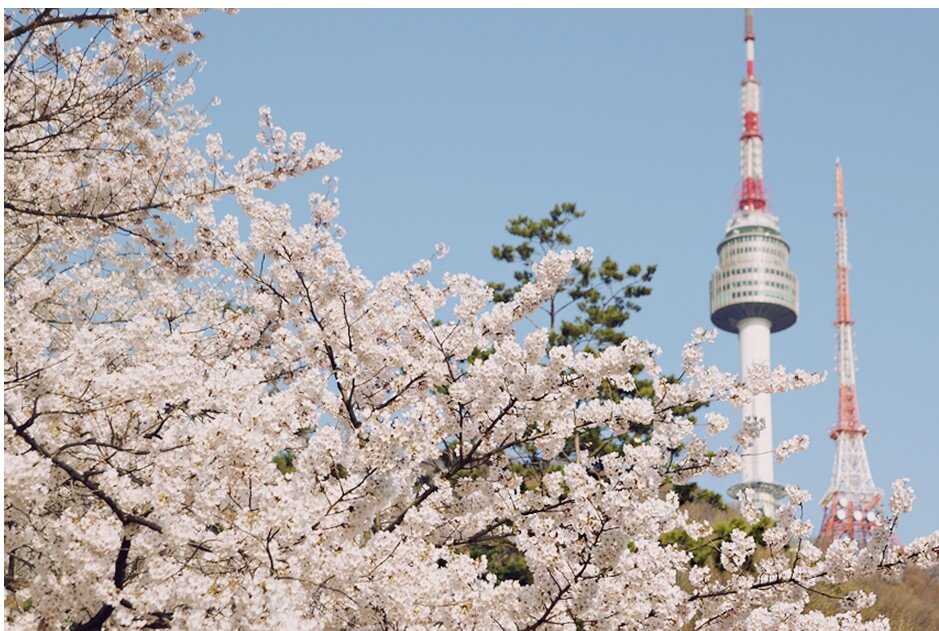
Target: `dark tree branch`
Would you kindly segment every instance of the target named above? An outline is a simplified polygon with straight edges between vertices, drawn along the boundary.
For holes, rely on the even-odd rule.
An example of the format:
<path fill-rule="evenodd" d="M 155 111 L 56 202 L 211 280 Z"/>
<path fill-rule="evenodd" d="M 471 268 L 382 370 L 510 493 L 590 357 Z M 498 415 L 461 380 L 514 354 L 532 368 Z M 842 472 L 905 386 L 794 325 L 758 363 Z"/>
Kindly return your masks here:
<path fill-rule="evenodd" d="M 102 606 L 92 618 L 83 624 L 73 627 L 71 631 L 101 631 L 105 622 L 106 622 L 114 610 L 114 606 L 106 604 Z"/>
<path fill-rule="evenodd" d="M 129 536 L 124 536 L 121 542 L 121 546 L 116 561 L 115 565 L 114 584 L 118 589 L 122 589 L 126 583 L 127 575 L 127 567 L 129 554 L 131 546 L 131 540 Z"/>
<path fill-rule="evenodd" d="M 137 524 L 159 533 L 163 532 L 162 526 L 145 518 L 124 511 L 114 499 L 102 490 L 97 483 L 92 480 L 89 473 L 81 473 L 58 456 L 52 454 L 33 437 L 27 430 L 37 416 L 35 412 L 27 421 L 21 424 L 15 423 L 11 415 L 5 411 L 6 420 L 18 436 L 38 453 L 50 461 L 67 474 L 69 478 L 85 487 L 96 497 L 107 505 L 123 525 Z"/>

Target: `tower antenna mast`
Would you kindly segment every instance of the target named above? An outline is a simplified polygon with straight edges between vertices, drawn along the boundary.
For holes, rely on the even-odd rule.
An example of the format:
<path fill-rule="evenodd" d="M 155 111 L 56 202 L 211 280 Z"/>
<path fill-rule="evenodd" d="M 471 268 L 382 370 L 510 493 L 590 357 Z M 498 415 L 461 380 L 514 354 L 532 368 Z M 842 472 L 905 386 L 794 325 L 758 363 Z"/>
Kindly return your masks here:
<path fill-rule="evenodd" d="M 823 544 L 842 537 L 853 539 L 862 545 L 866 544 L 871 529 L 883 519 L 881 504 L 882 492 L 876 488 L 871 473 L 864 444 L 867 429 L 860 424 L 855 381 L 855 360 L 853 346 L 853 325 L 848 284 L 847 221 L 848 212 L 844 206 L 843 183 L 843 172 L 840 160 L 836 159 L 835 169 L 836 189 L 836 202 L 834 212 L 837 226 L 836 249 L 837 318 L 835 323 L 838 333 L 837 365 L 839 376 L 838 419 L 830 434 L 836 446 L 832 480 L 828 491 L 821 503 L 825 510 L 818 540 Z"/>
<path fill-rule="evenodd" d="M 766 210 L 766 201 L 763 189 L 763 140 L 760 130 L 760 83 L 755 74 L 755 39 L 752 10 L 745 8 L 746 75 L 742 82 L 743 122 L 743 131 L 740 138 L 741 188 L 738 206 L 741 211 Z"/>

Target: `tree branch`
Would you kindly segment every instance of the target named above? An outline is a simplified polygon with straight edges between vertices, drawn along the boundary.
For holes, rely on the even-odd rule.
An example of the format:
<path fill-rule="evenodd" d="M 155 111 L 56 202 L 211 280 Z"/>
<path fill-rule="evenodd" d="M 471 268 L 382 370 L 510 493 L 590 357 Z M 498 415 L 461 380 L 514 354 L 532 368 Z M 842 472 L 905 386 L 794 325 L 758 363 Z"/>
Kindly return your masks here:
<path fill-rule="evenodd" d="M 162 526 L 145 518 L 124 511 L 114 499 L 107 494 L 91 479 L 87 473 L 81 473 L 58 456 L 52 454 L 33 437 L 28 433 L 27 428 L 35 420 L 36 412 L 23 424 L 16 424 L 9 412 L 5 411 L 5 416 L 9 424 L 20 438 L 41 455 L 49 460 L 68 475 L 70 479 L 80 484 L 90 491 L 93 495 L 106 504 L 124 525 L 135 524 L 148 528 L 159 533 L 163 532 Z"/>

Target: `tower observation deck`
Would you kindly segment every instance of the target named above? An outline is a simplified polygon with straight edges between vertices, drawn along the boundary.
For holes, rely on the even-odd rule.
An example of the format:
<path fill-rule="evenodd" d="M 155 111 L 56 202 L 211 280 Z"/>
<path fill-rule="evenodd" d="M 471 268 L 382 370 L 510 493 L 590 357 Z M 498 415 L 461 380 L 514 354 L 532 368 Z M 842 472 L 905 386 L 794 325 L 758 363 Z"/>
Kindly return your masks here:
<path fill-rule="evenodd" d="M 758 317 L 767 320 L 773 333 L 787 329 L 795 323 L 798 313 L 798 279 L 788 268 L 789 248 L 780 231 L 778 218 L 766 211 L 738 212 L 727 225 L 725 236 L 718 246 L 719 264 L 712 276 L 710 287 L 711 319 L 714 325 L 725 331 L 737 333 L 739 323 L 748 318 Z"/>
<path fill-rule="evenodd" d="M 743 129 L 740 139 L 741 189 L 737 208 L 726 227 L 725 235 L 718 246 L 719 263 L 710 280 L 711 321 L 720 329 L 740 335 L 741 370 L 745 378 L 754 364 L 770 364 L 770 334 L 785 330 L 794 324 L 798 315 L 798 279 L 789 269 L 789 246 L 780 231 L 778 218 L 768 211 L 763 188 L 763 139 L 760 129 L 760 83 L 755 74 L 754 51 L 755 40 L 752 13 L 748 8 L 745 13 L 746 75 L 742 81 Z M 774 516 L 776 500 L 784 494 L 782 487 L 773 482 L 771 403 L 769 394 L 760 394 L 743 407 L 743 418 L 755 417 L 765 419 L 764 429 L 743 458 L 742 484 L 732 486 L 728 492 L 734 498 L 746 487 L 754 490 L 755 504 L 768 516 Z"/>

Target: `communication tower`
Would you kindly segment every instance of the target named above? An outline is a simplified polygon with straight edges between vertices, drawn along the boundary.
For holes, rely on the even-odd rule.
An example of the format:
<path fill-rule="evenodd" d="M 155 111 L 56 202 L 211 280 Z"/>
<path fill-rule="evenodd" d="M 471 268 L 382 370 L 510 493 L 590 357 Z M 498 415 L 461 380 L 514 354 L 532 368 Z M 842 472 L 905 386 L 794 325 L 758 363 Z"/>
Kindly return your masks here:
<path fill-rule="evenodd" d="M 876 488 L 871 473 L 864 444 L 867 429 L 860 424 L 855 385 L 855 362 L 853 348 L 853 331 L 848 284 L 847 230 L 846 226 L 847 212 L 843 203 L 843 174 L 840 161 L 836 160 L 836 201 L 834 213 L 837 225 L 836 249 L 837 255 L 836 277 L 837 281 L 837 318 L 835 325 L 838 331 L 837 365 L 839 374 L 838 420 L 830 435 L 836 444 L 833 474 L 829 490 L 821 503 L 825 510 L 818 541 L 821 545 L 843 537 L 856 540 L 861 546 L 865 545 L 872 528 L 884 519 L 881 504 L 882 492 Z"/>
<path fill-rule="evenodd" d="M 745 378 L 754 364 L 770 364 L 770 335 L 794 325 L 798 314 L 798 280 L 788 267 L 789 248 L 780 231 L 778 218 L 768 210 L 763 188 L 763 139 L 760 129 L 760 83 L 754 73 L 754 37 L 752 11 L 745 9 L 746 75 L 742 81 L 743 129 L 740 139 L 741 188 L 737 208 L 726 227 L 726 234 L 718 246 L 719 264 L 710 281 L 711 321 L 720 329 L 739 335 L 742 374 Z M 771 403 L 769 394 L 760 394 L 743 407 L 743 418 L 756 417 L 766 420 L 764 429 L 743 457 L 742 484 L 733 485 L 728 492 L 736 498 L 743 488 L 753 488 L 756 505 L 768 516 L 774 516 L 776 502 L 784 493 L 783 487 L 774 483 Z"/>

